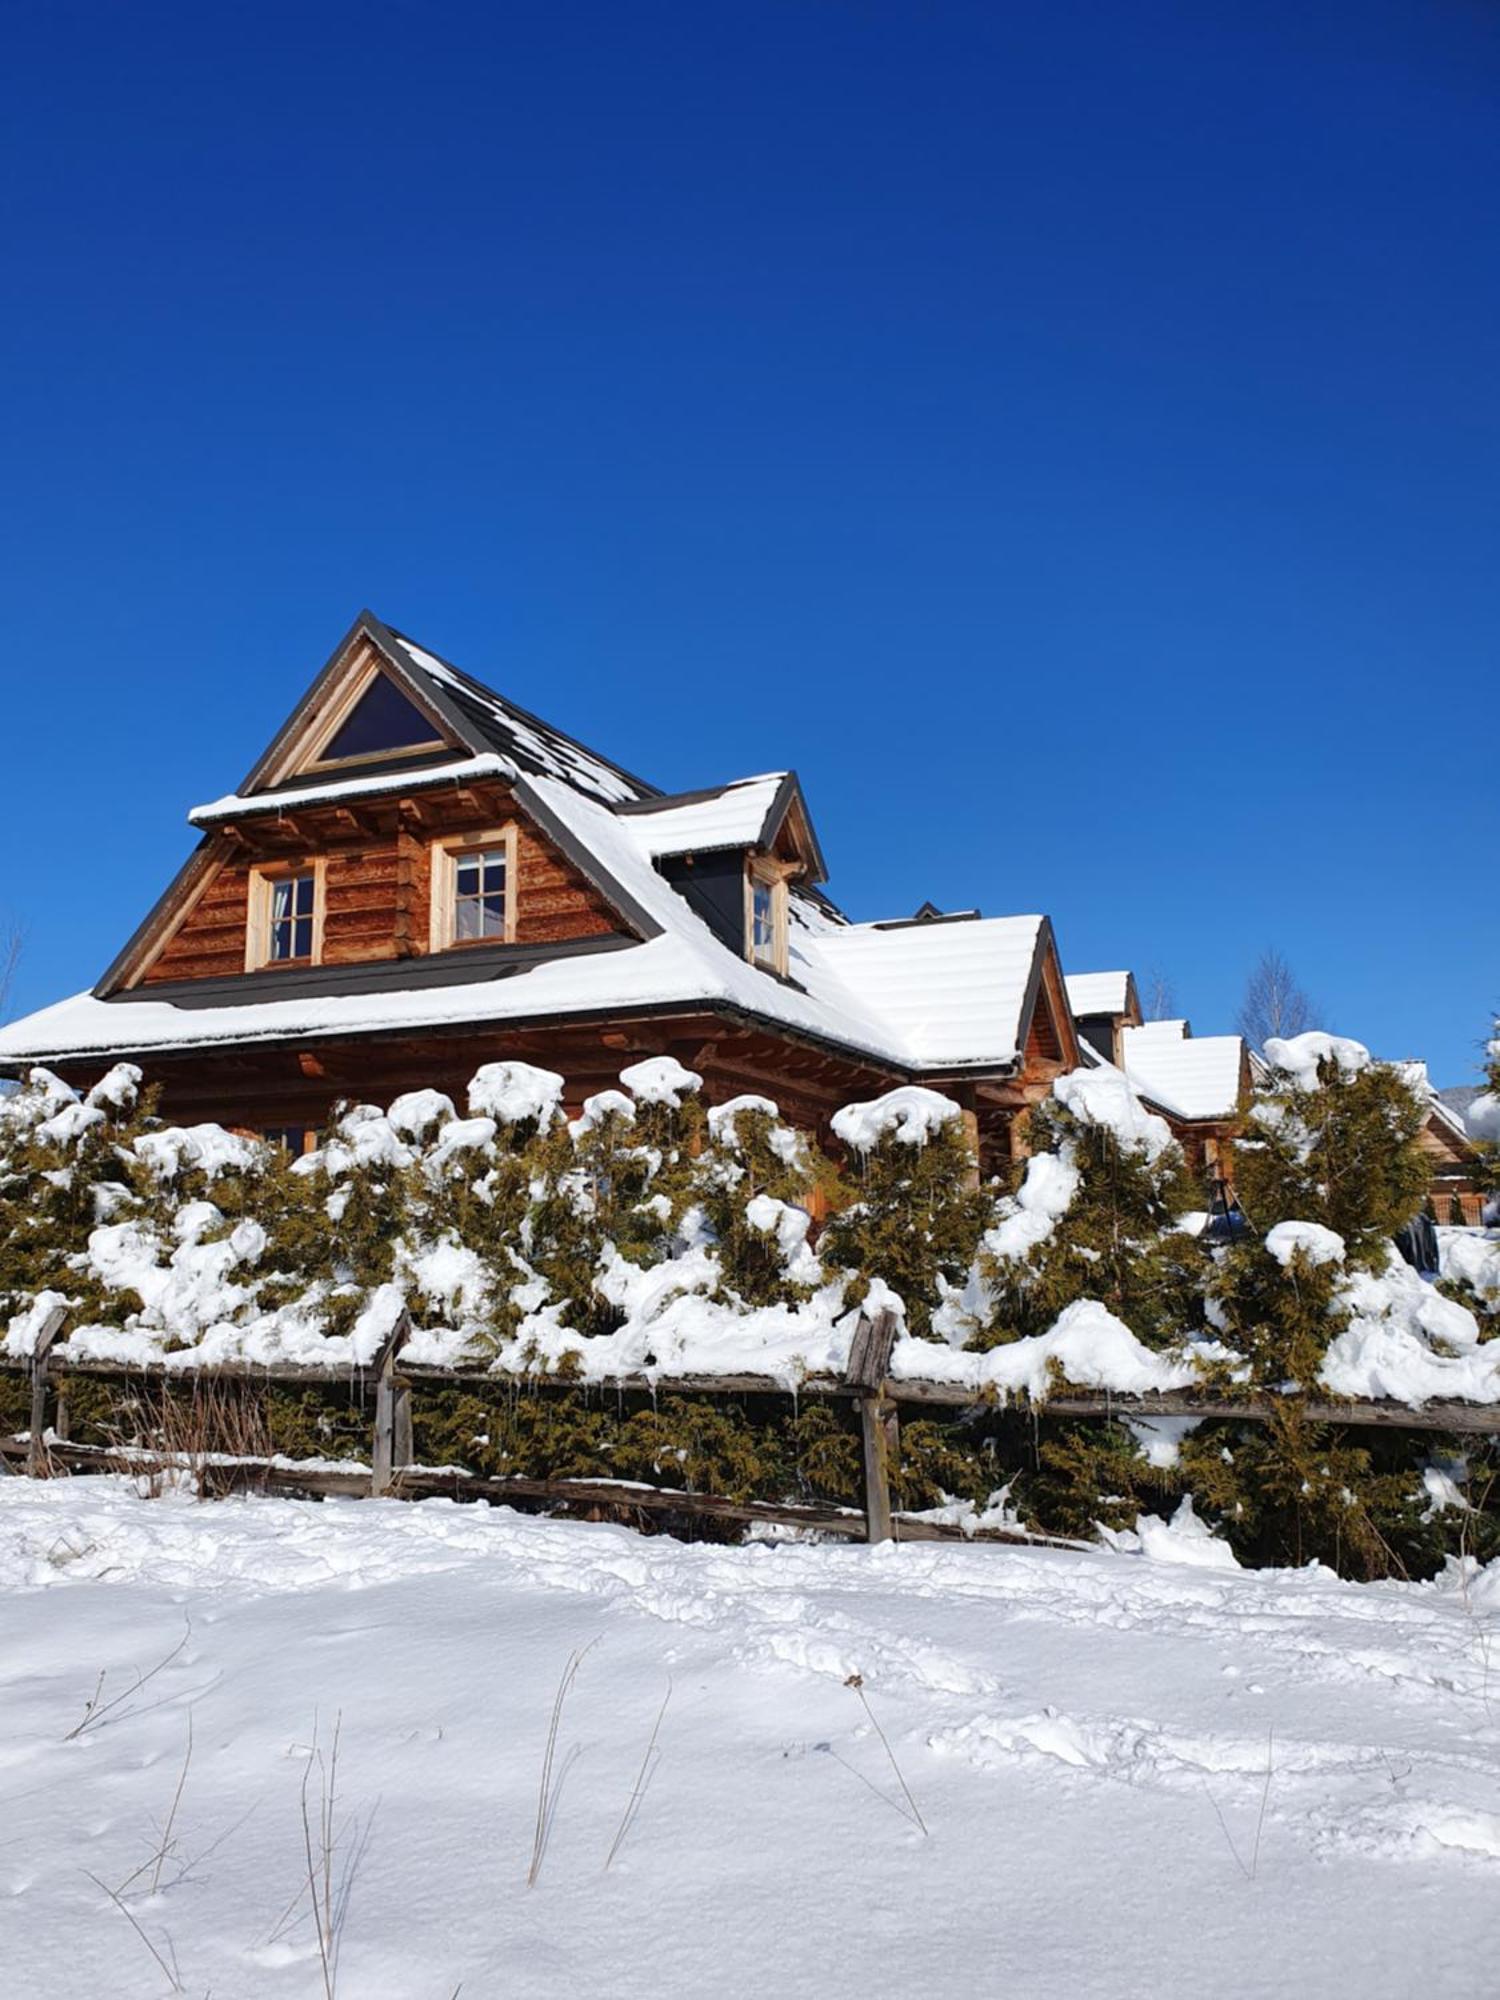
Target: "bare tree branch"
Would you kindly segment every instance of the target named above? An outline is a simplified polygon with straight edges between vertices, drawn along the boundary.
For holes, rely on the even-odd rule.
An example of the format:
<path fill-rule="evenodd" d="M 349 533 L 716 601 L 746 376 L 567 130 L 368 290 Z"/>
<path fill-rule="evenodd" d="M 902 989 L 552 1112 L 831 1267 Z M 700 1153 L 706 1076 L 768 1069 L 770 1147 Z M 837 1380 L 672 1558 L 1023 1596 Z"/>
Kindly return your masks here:
<path fill-rule="evenodd" d="M 1289 964 L 1279 951 L 1267 949 L 1249 976 L 1237 1020 L 1239 1031 L 1254 1048 L 1263 1049 L 1267 1039 L 1293 1037 L 1319 1025 L 1321 1011 L 1297 982 Z"/>
<path fill-rule="evenodd" d="M 21 958 L 24 935 L 22 928 L 18 923 L 4 922 L 0 924 L 0 1022 L 6 1018 L 8 998 L 14 983 Z"/>
<path fill-rule="evenodd" d="M 1170 977 L 1158 968 L 1153 968 L 1147 975 L 1143 1010 L 1146 1021 L 1162 1021 L 1176 1018 L 1176 1004 L 1174 987 Z"/>

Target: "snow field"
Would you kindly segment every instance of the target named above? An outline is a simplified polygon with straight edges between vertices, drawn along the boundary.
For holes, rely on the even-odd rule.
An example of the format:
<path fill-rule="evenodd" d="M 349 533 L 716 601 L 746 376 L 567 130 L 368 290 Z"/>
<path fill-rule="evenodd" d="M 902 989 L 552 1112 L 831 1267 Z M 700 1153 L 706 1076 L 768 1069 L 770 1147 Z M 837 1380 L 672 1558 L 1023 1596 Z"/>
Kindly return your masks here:
<path fill-rule="evenodd" d="M 1500 1573 L 1453 1569 L 1432 1585 L 1350 1586 L 1319 1570 L 1244 1572 L 1195 1562 L 1195 1523 L 1143 1524 L 1143 1553 L 769 1544 L 724 1549 L 450 1503 L 147 1500 L 120 1478 L 1 1483 L 0 1901 L 9 1993 L 133 1998 L 171 1990 L 148 1950 L 107 1895 L 152 1855 L 193 1742 L 160 1888 L 138 1879 L 122 1899 L 193 1995 L 299 1999 L 325 1990 L 306 1907 L 299 1795 L 315 1727 L 325 1752 L 340 1718 L 335 1874 L 348 1881 L 337 1991 L 349 2000 L 524 1996 L 1079 1995 L 1489 1995 L 1500 1938 L 1500 1656 Z M 561 1717 L 555 1820 L 536 1887 L 526 1888 L 547 1726 L 560 1675 L 588 1647 Z M 611 1869 L 604 1869 L 669 1684 L 649 1789 Z M 872 1713 L 931 1832 L 924 1838 L 905 1807 Z M 69 1741 L 103 1672 L 106 1713 Z"/>

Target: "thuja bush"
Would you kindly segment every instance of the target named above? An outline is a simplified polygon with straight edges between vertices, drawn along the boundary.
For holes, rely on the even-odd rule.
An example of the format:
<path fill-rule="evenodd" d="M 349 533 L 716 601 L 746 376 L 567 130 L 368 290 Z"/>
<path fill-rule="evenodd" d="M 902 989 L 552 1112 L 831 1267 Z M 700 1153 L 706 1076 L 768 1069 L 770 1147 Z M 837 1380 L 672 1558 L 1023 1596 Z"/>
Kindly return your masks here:
<path fill-rule="evenodd" d="M 415 1454 L 422 1463 L 460 1466 L 487 1477 L 554 1480 L 614 1478 L 743 1501 L 858 1503 L 863 1489 L 857 1422 L 847 1408 L 816 1402 L 791 1410 L 782 1399 L 619 1396 L 581 1389 L 438 1387 L 423 1383 L 413 1398 Z"/>
<path fill-rule="evenodd" d="M 718 1296 L 728 1302 L 748 1306 L 790 1303 L 807 1297 L 823 1274 L 807 1243 L 816 1170 L 811 1149 L 804 1136 L 785 1123 L 773 1101 L 743 1095 L 707 1113 L 708 1141 L 696 1162 L 693 1193 L 716 1250 L 719 1270 Z"/>
<path fill-rule="evenodd" d="M 9 1317 L 45 1289 L 68 1293 L 91 1303 L 102 1297 L 100 1287 L 73 1263 L 94 1228 L 140 1215 L 152 1172 L 135 1151 L 135 1142 L 152 1127 L 156 1092 L 141 1092 L 141 1071 L 123 1063 L 113 1069 L 83 1097 L 45 1069 L 35 1069 L 20 1090 L 0 1098 L 0 1314 Z"/>
<path fill-rule="evenodd" d="M 1000 1202 L 996 1221 L 985 1234 L 978 1261 L 981 1306 L 971 1345 L 983 1348 L 1046 1332 L 1068 1306 L 1086 1298 L 1100 1301 L 1149 1348 L 1178 1344 L 1202 1326 L 1206 1259 L 1195 1239 L 1178 1226 L 1188 1211 L 1201 1206 L 1201 1196 L 1164 1121 L 1142 1109 L 1118 1071 L 1101 1070 L 1060 1078 L 1054 1097 L 1035 1108 L 1030 1121 L 1032 1152 L 1015 1193 Z"/>
<path fill-rule="evenodd" d="M 1032 1119 L 1033 1155 L 1013 1186 L 981 1186 L 958 1107 L 910 1087 L 839 1114 L 844 1179 L 762 1098 L 706 1108 L 697 1077 L 668 1058 L 637 1064 L 567 1120 L 560 1077 L 522 1064 L 488 1064 L 461 1106 L 432 1090 L 336 1111 L 321 1149 L 302 1160 L 213 1127 L 163 1128 L 135 1072 L 121 1068 L 83 1097 L 42 1073 L 0 1108 L 0 1320 L 49 1287 L 72 1302 L 72 1324 L 174 1349 L 365 1366 L 372 1350 L 360 1332 L 386 1283 L 406 1297 L 425 1358 L 580 1374 L 576 1390 L 419 1395 L 418 1458 L 482 1471 L 640 1479 L 756 1498 L 859 1500 L 860 1441 L 848 1406 L 676 1397 L 618 1403 L 584 1387 L 590 1339 L 625 1331 L 618 1366 L 651 1366 L 659 1323 L 735 1343 L 736 1321 L 827 1353 L 859 1304 L 896 1304 L 916 1335 L 981 1348 L 1047 1334 L 1067 1307 L 1098 1300 L 1146 1351 L 1207 1358 L 1223 1393 L 1276 1392 L 1276 1423 L 1202 1426 L 1172 1455 L 1120 1425 L 1036 1422 L 1007 1411 L 906 1423 L 894 1480 L 900 1505 L 982 1502 L 1001 1485 L 1036 1526 L 1086 1535 L 1189 1496 L 1247 1560 L 1323 1558 L 1362 1574 L 1430 1568 L 1443 1552 L 1484 1543 L 1483 1453 L 1441 1461 L 1419 1436 L 1373 1437 L 1312 1425 L 1303 1408 L 1334 1343 L 1356 1318 L 1412 1308 L 1389 1272 L 1388 1235 L 1426 1196 L 1417 1107 L 1397 1073 L 1324 1036 L 1269 1048 L 1276 1071 L 1248 1113 L 1239 1172 L 1249 1231 L 1213 1258 L 1184 1223 L 1201 1200 L 1168 1133 L 1110 1069 L 1066 1077 Z M 298 1457 L 366 1453 L 369 1403 L 361 1392 L 277 1391 L 265 1403 L 274 1448 Z M 78 1402 L 73 1427 L 125 1436 L 150 1413 L 87 1410 Z M 819 1240 L 809 1227 L 816 1188 L 836 1211 Z"/>
<path fill-rule="evenodd" d="M 894 1090 L 878 1100 L 848 1106 L 834 1117 L 832 1130 L 850 1152 L 851 1201 L 829 1221 L 818 1249 L 825 1264 L 850 1274 L 845 1297 L 852 1305 L 867 1297 L 873 1280 L 892 1290 L 904 1305 L 908 1330 L 920 1337 L 933 1335 L 933 1312 L 946 1294 L 964 1285 L 992 1210 L 993 1195 L 978 1185 L 976 1160 L 957 1105 L 934 1092 L 913 1086 Z"/>

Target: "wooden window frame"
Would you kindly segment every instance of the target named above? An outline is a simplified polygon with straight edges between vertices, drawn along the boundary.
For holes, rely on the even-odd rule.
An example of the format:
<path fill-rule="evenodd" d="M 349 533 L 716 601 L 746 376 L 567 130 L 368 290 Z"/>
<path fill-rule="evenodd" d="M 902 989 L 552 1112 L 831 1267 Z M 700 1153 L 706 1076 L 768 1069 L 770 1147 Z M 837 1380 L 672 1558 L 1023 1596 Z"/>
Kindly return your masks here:
<path fill-rule="evenodd" d="M 744 951 L 747 961 L 758 969 L 787 977 L 789 958 L 789 880 L 798 870 L 798 864 L 782 862 L 771 856 L 751 855 L 747 862 L 744 881 Z M 771 888 L 772 896 L 773 949 L 770 958 L 759 955 L 755 947 L 754 902 L 757 883 Z"/>
<path fill-rule="evenodd" d="M 304 968 L 323 963 L 326 898 L 326 858 L 314 855 L 294 862 L 254 865 L 250 871 L 248 888 L 245 971 L 252 972 Z M 309 958 L 273 959 L 270 954 L 271 936 L 272 887 L 277 883 L 311 874 L 313 881 L 312 944 Z"/>
<path fill-rule="evenodd" d="M 429 951 L 435 953 L 516 941 L 518 902 L 518 843 L 516 823 L 512 821 L 502 826 L 478 832 L 445 836 L 431 842 L 429 937 Z M 503 938 L 458 939 L 454 934 L 457 860 L 467 851 L 504 848 L 506 867 L 505 902 L 505 928 Z"/>
<path fill-rule="evenodd" d="M 302 773 L 326 773 L 375 764 L 452 748 L 443 730 L 433 721 L 431 737 L 421 742 L 340 758 L 329 758 L 319 755 L 300 762 L 295 768 Z M 329 713 L 313 741 L 325 746 L 333 741 L 359 702 L 383 671 L 378 663 L 372 661 L 365 669 L 353 677 L 337 704 Z M 420 714 L 420 705 L 407 690 L 392 682 Z"/>

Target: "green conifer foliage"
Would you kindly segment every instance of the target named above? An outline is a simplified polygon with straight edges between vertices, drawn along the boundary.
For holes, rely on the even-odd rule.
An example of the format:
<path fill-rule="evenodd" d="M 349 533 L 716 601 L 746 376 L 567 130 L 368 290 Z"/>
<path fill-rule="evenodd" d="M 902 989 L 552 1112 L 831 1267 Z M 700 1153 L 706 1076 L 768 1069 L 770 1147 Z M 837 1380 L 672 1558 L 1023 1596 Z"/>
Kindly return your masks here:
<path fill-rule="evenodd" d="M 1263 1236 L 1280 1221 L 1316 1222 L 1338 1233 L 1352 1264 L 1381 1270 L 1390 1240 L 1420 1209 L 1430 1186 L 1430 1167 L 1419 1138 L 1426 1112 L 1393 1065 L 1370 1062 L 1359 1045 L 1311 1034 L 1292 1043 L 1268 1042 L 1268 1057 L 1287 1051 L 1269 1086 L 1256 1093 L 1235 1152 L 1237 1191 L 1252 1230 Z"/>
<path fill-rule="evenodd" d="M 393 1104 L 390 1116 L 424 1150 L 411 1194 L 404 1251 L 409 1255 L 416 1245 L 447 1241 L 478 1256 L 489 1279 L 486 1336 L 496 1345 L 514 1334 L 522 1313 L 521 1301 L 537 1275 L 528 1257 L 532 1216 L 544 1172 L 548 1136 L 561 1121 L 562 1077 L 523 1063 L 495 1063 L 483 1067 L 470 1085 L 467 1120 L 458 1119 L 447 1099 L 422 1104 L 414 1097 Z"/>
<path fill-rule="evenodd" d="M 834 1131 L 850 1149 L 853 1201 L 829 1220 L 818 1249 L 826 1265 L 852 1273 L 846 1297 L 854 1305 L 867 1296 L 871 1279 L 889 1286 L 903 1302 L 909 1331 L 920 1337 L 934 1337 L 933 1314 L 948 1292 L 960 1288 L 968 1277 L 991 1206 L 991 1196 L 976 1185 L 976 1165 L 957 1104 L 919 1087 L 902 1087 L 868 1103 L 848 1107 L 834 1118 Z"/>
<path fill-rule="evenodd" d="M 397 1133 L 378 1106 L 337 1105 L 328 1137 L 317 1151 L 294 1159 L 272 1148 L 260 1183 L 257 1215 L 269 1238 L 259 1262 L 262 1273 L 261 1303 L 268 1307 L 298 1304 L 321 1320 L 327 1333 L 346 1334 L 376 1289 L 394 1275 L 398 1246 L 409 1229 L 413 1202 L 418 1190 L 417 1151 Z"/>
<path fill-rule="evenodd" d="M 104 1308 L 107 1297 L 82 1267 L 92 1229 L 141 1217 L 153 1176 L 135 1152 L 135 1142 L 155 1127 L 156 1091 L 141 1092 L 139 1070 L 121 1063 L 83 1096 L 46 1070 L 34 1070 L 22 1089 L 0 1100 L 0 1316 L 19 1311 L 41 1290 L 57 1290 L 87 1309 Z"/>
<path fill-rule="evenodd" d="M 712 1234 L 721 1272 L 720 1296 L 750 1306 L 790 1304 L 806 1298 L 817 1276 L 816 1262 L 804 1250 L 814 1176 L 812 1154 L 804 1137 L 782 1121 L 776 1104 L 765 1098 L 739 1097 L 708 1113 L 709 1138 L 699 1158 L 694 1183 L 699 1207 Z"/>
<path fill-rule="evenodd" d="M 1119 1109 L 1113 1076 L 1082 1073 L 1062 1082 L 1062 1093 L 1038 1106 L 1029 1121 L 1033 1153 L 1018 1195 L 1002 1203 L 998 1224 L 987 1233 L 979 1256 L 979 1271 L 990 1308 L 971 1345 L 987 1347 L 1047 1331 L 1068 1305 L 1085 1298 L 1101 1301 L 1148 1347 L 1172 1347 L 1201 1327 L 1206 1258 L 1195 1239 L 1176 1225 L 1202 1199 L 1164 1123 L 1137 1108 L 1127 1117 L 1100 1115 Z"/>

